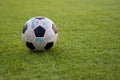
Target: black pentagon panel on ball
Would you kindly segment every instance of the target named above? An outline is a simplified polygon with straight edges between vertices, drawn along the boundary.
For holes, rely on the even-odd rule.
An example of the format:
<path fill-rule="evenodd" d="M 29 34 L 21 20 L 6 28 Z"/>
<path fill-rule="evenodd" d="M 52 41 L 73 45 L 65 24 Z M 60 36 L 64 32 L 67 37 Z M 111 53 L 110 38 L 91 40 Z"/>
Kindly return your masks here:
<path fill-rule="evenodd" d="M 40 20 L 45 19 L 46 18 L 42 16 L 39 16 L 34 18 Z"/>
<path fill-rule="evenodd" d="M 56 35 L 57 32 L 57 29 L 55 25 L 56 24 L 52 24 L 52 28 Z"/>
<path fill-rule="evenodd" d="M 25 24 L 23 28 L 22 33 L 24 34 L 27 29 L 27 24 Z"/>
<path fill-rule="evenodd" d="M 43 48 L 47 50 L 49 49 L 53 46 L 53 42 L 51 42 L 47 43 L 47 45 Z"/>
<path fill-rule="evenodd" d="M 45 31 L 45 29 L 43 27 L 39 26 L 35 29 L 34 28 L 35 36 L 38 37 L 44 37 Z"/>
<path fill-rule="evenodd" d="M 34 50 L 35 48 L 33 44 L 29 42 L 26 42 L 26 45 L 29 49 Z"/>

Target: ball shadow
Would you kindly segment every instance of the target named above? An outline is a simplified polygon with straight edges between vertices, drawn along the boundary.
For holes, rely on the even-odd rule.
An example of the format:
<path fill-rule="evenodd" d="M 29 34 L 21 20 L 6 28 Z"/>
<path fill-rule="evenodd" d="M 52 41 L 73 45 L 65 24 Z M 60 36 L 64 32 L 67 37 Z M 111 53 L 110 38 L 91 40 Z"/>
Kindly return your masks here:
<path fill-rule="evenodd" d="M 48 50 L 42 51 L 36 51 L 28 50 L 29 54 L 32 55 L 36 54 L 39 55 L 47 55 L 45 54 L 52 55 L 61 55 L 59 54 L 64 53 L 64 51 L 61 47 L 57 46 L 55 47 L 54 47 Z"/>

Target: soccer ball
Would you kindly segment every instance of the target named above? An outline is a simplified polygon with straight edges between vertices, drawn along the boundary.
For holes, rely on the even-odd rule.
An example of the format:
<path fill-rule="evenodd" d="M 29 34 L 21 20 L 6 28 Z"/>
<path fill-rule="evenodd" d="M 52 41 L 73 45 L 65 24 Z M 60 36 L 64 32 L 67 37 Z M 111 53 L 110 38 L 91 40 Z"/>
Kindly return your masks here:
<path fill-rule="evenodd" d="M 31 50 L 36 51 L 41 51 L 50 49 L 56 42 L 58 35 L 58 34 L 55 23 L 53 21 L 46 17 L 40 16 L 36 17 L 34 17 L 28 20 L 25 24 L 22 31 L 22 37 L 23 41 L 27 47 Z"/>

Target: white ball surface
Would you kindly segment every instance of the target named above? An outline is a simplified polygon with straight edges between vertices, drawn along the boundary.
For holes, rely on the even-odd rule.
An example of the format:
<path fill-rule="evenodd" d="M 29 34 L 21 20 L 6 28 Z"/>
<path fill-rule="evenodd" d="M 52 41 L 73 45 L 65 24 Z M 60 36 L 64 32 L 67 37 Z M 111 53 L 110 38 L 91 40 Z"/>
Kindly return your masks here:
<path fill-rule="evenodd" d="M 22 38 L 25 44 L 30 50 L 37 51 L 47 50 L 54 46 L 54 45 L 56 42 L 58 35 L 58 34 L 55 23 L 53 21 L 46 17 L 40 16 L 36 17 L 34 17 L 28 20 L 25 24 L 22 31 Z"/>

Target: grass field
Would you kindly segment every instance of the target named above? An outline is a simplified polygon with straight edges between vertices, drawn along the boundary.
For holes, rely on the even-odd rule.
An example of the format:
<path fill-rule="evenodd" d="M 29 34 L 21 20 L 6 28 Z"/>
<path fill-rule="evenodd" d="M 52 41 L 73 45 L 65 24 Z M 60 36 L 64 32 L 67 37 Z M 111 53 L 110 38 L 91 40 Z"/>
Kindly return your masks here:
<path fill-rule="evenodd" d="M 120 80 L 120 0 L 1 0 L 0 3 L 0 80 Z M 28 49 L 25 46 L 22 42 L 21 35 L 23 26 L 25 22 L 29 19 L 35 16 L 45 16 L 53 20 L 56 24 L 58 29 L 59 35 L 58 40 L 55 46 L 51 49 L 47 51 L 43 52 L 32 52 Z"/>

